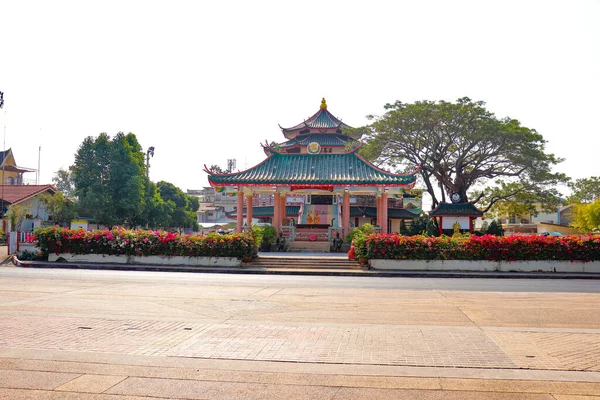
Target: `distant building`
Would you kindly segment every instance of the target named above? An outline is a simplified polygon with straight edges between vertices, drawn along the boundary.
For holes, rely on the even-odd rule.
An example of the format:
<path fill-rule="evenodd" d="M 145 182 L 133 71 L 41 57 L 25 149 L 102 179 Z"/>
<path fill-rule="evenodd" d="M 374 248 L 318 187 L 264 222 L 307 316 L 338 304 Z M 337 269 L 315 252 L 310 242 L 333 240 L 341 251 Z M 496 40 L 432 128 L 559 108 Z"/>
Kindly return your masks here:
<path fill-rule="evenodd" d="M 43 226 L 44 223 L 48 221 L 49 217 L 46 207 L 40 200 L 40 196 L 45 193 L 53 195 L 57 190 L 51 185 L 0 185 L 0 202 L 3 206 L 3 214 L 7 211 L 9 206 L 14 205 L 19 205 L 23 207 L 27 210 L 27 216 L 21 225 L 20 231 L 33 231 L 33 229 Z M 6 231 L 11 230 L 5 218 L 3 229 Z"/>
<path fill-rule="evenodd" d="M 570 226 L 573 215 L 573 209 L 572 205 L 563 206 L 559 206 L 555 212 L 543 212 L 540 205 L 536 205 L 537 213 L 529 213 L 518 216 L 514 215 L 506 216 L 499 216 L 498 221 L 502 226 L 505 235 L 519 234 L 524 235 L 537 234 L 541 234 L 545 232 L 559 232 L 563 234 L 578 234 L 578 231 Z"/>
<path fill-rule="evenodd" d="M 0 180 L 2 185 L 22 185 L 27 183 L 24 179 L 23 174 L 29 172 L 36 172 L 36 170 L 17 166 L 12 150 L 13 149 L 9 149 L 4 151 L 0 151 Z"/>

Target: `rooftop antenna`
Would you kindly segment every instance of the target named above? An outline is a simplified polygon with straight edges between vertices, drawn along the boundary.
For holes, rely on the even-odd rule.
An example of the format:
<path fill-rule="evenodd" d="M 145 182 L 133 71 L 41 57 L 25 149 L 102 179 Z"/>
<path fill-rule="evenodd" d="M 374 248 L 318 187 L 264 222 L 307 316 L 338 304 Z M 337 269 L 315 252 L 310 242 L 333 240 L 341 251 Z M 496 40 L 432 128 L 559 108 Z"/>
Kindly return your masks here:
<path fill-rule="evenodd" d="M 40 177 L 40 173 L 41 173 L 40 169 L 41 161 L 41 145 L 39 146 L 38 157 L 38 167 L 36 175 L 36 185 L 39 185 Z M 41 132 L 41 129 L 40 130 Z"/>

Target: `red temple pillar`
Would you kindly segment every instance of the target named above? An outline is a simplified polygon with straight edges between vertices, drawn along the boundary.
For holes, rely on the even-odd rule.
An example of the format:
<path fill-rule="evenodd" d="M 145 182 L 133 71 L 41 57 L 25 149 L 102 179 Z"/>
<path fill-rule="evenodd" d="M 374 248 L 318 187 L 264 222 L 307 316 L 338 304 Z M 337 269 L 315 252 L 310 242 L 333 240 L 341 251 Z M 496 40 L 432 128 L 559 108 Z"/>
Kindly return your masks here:
<path fill-rule="evenodd" d="M 274 208 L 273 221 L 272 219 L 273 224 L 272 225 L 278 233 L 281 225 L 281 204 L 280 193 L 276 192 L 274 195 Z"/>
<path fill-rule="evenodd" d="M 469 233 L 472 234 L 473 232 L 473 225 L 474 219 L 473 217 L 469 217 Z"/>
<path fill-rule="evenodd" d="M 243 209 L 244 195 L 242 192 L 238 192 L 237 195 L 237 209 L 236 226 L 236 230 L 237 234 L 242 232 L 243 220 Z"/>
<path fill-rule="evenodd" d="M 381 227 L 381 197 L 378 196 L 376 199 L 377 200 L 376 211 L 377 215 L 376 224 L 377 226 Z"/>
<path fill-rule="evenodd" d="M 252 225 L 252 211 L 253 199 L 253 195 L 248 195 L 246 201 L 247 199 L 247 215 L 246 222 L 248 227 L 251 227 Z"/>
<path fill-rule="evenodd" d="M 342 219 L 342 225 L 344 233 L 343 232 L 344 236 L 348 234 L 350 230 L 350 197 L 349 193 L 344 193 L 343 196 Z"/>
<path fill-rule="evenodd" d="M 387 193 L 383 193 L 381 199 L 381 233 L 386 234 L 388 233 L 388 195 Z"/>
<path fill-rule="evenodd" d="M 443 234 L 443 230 L 442 225 L 443 217 L 440 216 L 439 219 L 439 232 L 440 236 Z"/>
<path fill-rule="evenodd" d="M 281 226 L 283 222 L 281 221 L 287 217 L 286 212 L 286 194 L 281 194 L 280 203 L 280 226 Z"/>

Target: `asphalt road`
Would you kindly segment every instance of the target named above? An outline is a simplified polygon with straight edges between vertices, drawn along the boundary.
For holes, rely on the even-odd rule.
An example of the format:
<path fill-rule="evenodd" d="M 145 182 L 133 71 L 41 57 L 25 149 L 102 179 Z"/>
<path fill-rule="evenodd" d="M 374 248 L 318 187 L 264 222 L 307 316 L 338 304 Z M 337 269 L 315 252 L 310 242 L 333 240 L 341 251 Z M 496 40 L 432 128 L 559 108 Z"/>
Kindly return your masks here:
<path fill-rule="evenodd" d="M 266 285 L 278 287 L 333 288 L 360 288 L 422 290 L 445 290 L 499 292 L 592 293 L 600 293 L 600 281 L 590 280 L 503 279 L 443 278 L 401 278 L 363 277 L 263 275 L 183 273 L 161 272 L 126 271 L 71 270 L 67 269 L 33 269 L 9 267 L 0 267 L 0 278 L 58 279 L 127 282 L 185 283 L 193 284 L 262 286 Z"/>

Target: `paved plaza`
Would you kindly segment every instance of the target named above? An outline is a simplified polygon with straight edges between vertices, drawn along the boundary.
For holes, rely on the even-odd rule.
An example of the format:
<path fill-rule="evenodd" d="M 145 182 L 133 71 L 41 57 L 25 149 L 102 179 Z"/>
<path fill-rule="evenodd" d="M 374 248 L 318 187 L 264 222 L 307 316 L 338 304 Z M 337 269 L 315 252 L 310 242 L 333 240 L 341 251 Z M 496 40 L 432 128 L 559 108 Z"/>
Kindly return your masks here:
<path fill-rule="evenodd" d="M 0 270 L 0 399 L 54 399 L 175 398 L 190 399 L 301 398 L 312 399 L 445 398 L 560 399 L 600 399 L 600 288 L 597 281 L 501 280 L 276 276 L 30 269 L 2 266 Z"/>

